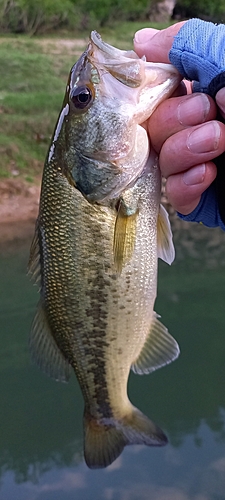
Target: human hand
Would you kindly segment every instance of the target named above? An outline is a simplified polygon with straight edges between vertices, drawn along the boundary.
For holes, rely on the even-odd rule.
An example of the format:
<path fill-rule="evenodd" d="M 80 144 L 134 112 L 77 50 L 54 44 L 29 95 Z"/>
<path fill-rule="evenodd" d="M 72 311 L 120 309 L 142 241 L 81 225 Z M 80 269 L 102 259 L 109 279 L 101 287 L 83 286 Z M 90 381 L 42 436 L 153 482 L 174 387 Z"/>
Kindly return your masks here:
<path fill-rule="evenodd" d="M 162 173 L 167 178 L 166 190 L 169 201 L 178 212 L 185 215 L 193 211 L 198 204 L 202 194 L 210 185 L 217 175 L 217 169 L 212 160 L 225 151 L 225 124 L 216 120 L 217 108 L 213 99 L 208 95 L 201 93 L 192 94 L 192 88 L 190 82 L 186 82 L 186 89 L 180 87 L 177 97 L 173 97 L 160 104 L 148 121 L 148 127 L 152 145 L 159 154 L 159 160 Z M 176 35 L 184 23 L 182 22 L 161 31 L 147 28 L 136 33 L 134 41 L 134 49 L 140 57 L 146 55 L 148 61 L 169 63 L 169 53 Z M 225 117 L 225 87 L 216 94 L 216 102 L 220 109 L 221 116 Z M 187 91 L 187 95 L 181 94 Z"/>

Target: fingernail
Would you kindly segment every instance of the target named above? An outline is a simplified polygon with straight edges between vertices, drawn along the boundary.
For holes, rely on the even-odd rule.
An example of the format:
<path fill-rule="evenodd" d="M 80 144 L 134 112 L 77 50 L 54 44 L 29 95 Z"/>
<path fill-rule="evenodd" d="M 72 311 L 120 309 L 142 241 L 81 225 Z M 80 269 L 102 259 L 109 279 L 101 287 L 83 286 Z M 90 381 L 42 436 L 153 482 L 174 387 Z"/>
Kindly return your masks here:
<path fill-rule="evenodd" d="M 216 97 L 216 101 L 221 110 L 225 113 L 225 87 L 222 88 L 217 92 Z"/>
<path fill-rule="evenodd" d="M 150 40 L 158 30 L 157 29 L 149 28 L 143 28 L 135 33 L 134 40 L 136 43 L 140 44 L 144 44 Z"/>
<path fill-rule="evenodd" d="M 192 132 L 190 134 L 187 140 L 187 148 L 193 153 L 202 153 L 214 151 L 217 149 L 221 133 L 219 124 L 215 121 L 211 121 L 199 127 Z"/>
<path fill-rule="evenodd" d="M 205 173 L 206 167 L 205 169 L 205 164 L 203 164 L 194 167 L 186 171 L 183 175 L 183 180 L 185 184 L 189 186 L 199 184 L 203 182 L 205 177 Z"/>
<path fill-rule="evenodd" d="M 178 105 L 177 112 L 178 119 L 180 124 L 188 126 L 193 125 L 199 124 L 204 122 L 210 108 L 210 104 L 209 100 L 206 95 L 202 93 L 188 97 Z"/>

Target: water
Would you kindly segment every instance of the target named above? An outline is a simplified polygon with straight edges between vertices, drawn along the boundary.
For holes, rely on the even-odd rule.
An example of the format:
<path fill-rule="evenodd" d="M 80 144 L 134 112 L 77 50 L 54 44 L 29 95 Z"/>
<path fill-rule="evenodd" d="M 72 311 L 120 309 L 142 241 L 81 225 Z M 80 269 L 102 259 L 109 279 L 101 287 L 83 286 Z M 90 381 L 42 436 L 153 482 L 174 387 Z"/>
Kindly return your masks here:
<path fill-rule="evenodd" d="M 1 397 L 0 416 L 1 427 L 0 438 L 0 500 L 191 500 L 225 500 L 225 257 L 225 234 L 216 230 L 208 230 L 199 226 L 179 223 L 175 230 L 177 260 L 171 268 L 161 262 L 159 276 L 159 288 L 156 309 L 181 347 L 181 357 L 172 364 L 148 376 L 130 376 L 129 391 L 132 402 L 159 424 L 168 435 L 169 445 L 161 449 L 138 446 L 127 447 L 119 458 L 106 470 L 91 471 L 85 465 L 82 453 L 82 424 L 83 402 L 79 387 L 74 376 L 68 385 L 57 383 L 47 378 L 30 362 L 27 346 L 27 338 L 38 298 L 37 290 L 29 281 L 26 275 L 29 236 L 24 240 L 17 237 L 16 241 L 3 244 L 0 261 L 0 371 L 0 393 Z"/>

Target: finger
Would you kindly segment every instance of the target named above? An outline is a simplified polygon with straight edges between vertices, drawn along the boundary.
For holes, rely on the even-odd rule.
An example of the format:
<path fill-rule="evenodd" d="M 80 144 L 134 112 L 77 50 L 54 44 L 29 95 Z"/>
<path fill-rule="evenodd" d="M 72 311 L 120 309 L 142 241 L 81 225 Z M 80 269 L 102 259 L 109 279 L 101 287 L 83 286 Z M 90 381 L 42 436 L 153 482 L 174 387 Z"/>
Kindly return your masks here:
<path fill-rule="evenodd" d="M 175 24 L 166 29 L 162 30 L 157 30 L 150 28 L 145 28 L 136 32 L 134 39 L 134 48 L 137 54 L 141 57 L 145 55 L 148 61 L 168 63 L 169 59 L 168 55 L 174 41 L 174 37 L 178 32 L 185 22 L 186 21 Z"/>
<path fill-rule="evenodd" d="M 172 97 L 179 97 L 187 94 L 188 92 L 186 84 L 185 84 L 183 80 L 176 89 L 172 95 Z"/>
<path fill-rule="evenodd" d="M 221 113 L 222 117 L 225 118 L 225 87 L 219 90 L 216 95 L 216 101 L 218 106 L 219 106 Z"/>
<path fill-rule="evenodd" d="M 203 123 L 216 117 L 217 110 L 214 100 L 205 94 L 201 93 L 177 97 L 168 99 L 160 104 L 148 121 L 148 129 L 152 146 L 158 153 L 164 142 L 172 135 L 188 127 L 194 126 Z"/>
<path fill-rule="evenodd" d="M 186 89 L 186 93 L 188 94 L 192 94 L 193 92 L 193 83 L 190 81 L 184 79 L 182 82 Z"/>
<path fill-rule="evenodd" d="M 190 170 L 168 177 L 166 184 L 166 192 L 169 203 L 179 212 L 184 215 L 191 213 L 199 203 L 202 193 L 206 190 L 216 177 L 217 171 L 215 164 L 210 162 L 204 164 L 193 166 Z"/>
<path fill-rule="evenodd" d="M 172 95 L 172 97 L 176 97 L 184 95 L 189 95 L 193 93 L 192 86 L 192 82 L 188 81 L 184 79 L 181 82 Z"/>
<path fill-rule="evenodd" d="M 186 84 L 182 81 L 176 89 L 172 95 L 172 97 L 176 97 L 186 95 L 187 93 L 187 89 Z M 142 125 L 148 133 L 149 126 L 148 128 L 148 120 L 145 120 L 147 121 L 141 123 L 141 127 Z M 158 124 L 159 125 L 157 120 L 156 126 L 156 130 L 158 130 L 159 128 Z M 161 126 L 160 128 L 160 132 L 161 132 Z M 164 120 L 164 116 L 163 114 L 163 118 Z M 149 128 L 152 129 L 152 127 Z M 150 132 L 151 134 L 151 129 Z M 155 133 L 154 136 L 155 138 Z M 160 117 L 159 118 L 160 120 Z"/>
<path fill-rule="evenodd" d="M 195 165 L 201 164 L 212 160 L 224 152 L 225 146 L 225 124 L 216 120 L 212 120 L 199 126 L 182 130 L 167 139 L 163 145 L 159 156 L 160 166 L 162 173 L 166 178 L 171 175 L 184 171 Z"/>

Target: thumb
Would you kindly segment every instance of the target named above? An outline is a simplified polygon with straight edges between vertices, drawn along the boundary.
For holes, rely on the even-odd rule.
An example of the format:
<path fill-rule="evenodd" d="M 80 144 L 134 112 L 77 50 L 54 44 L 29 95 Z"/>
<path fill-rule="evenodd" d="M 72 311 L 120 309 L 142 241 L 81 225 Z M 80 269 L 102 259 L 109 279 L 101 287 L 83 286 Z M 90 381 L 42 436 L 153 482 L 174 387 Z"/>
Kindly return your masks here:
<path fill-rule="evenodd" d="M 139 57 L 145 55 L 148 61 L 154 62 L 169 63 L 169 52 L 172 46 L 175 37 L 178 32 L 185 22 L 186 21 L 175 24 L 163 30 L 158 30 L 150 28 L 145 28 L 136 32 L 134 39 L 134 48 Z"/>

